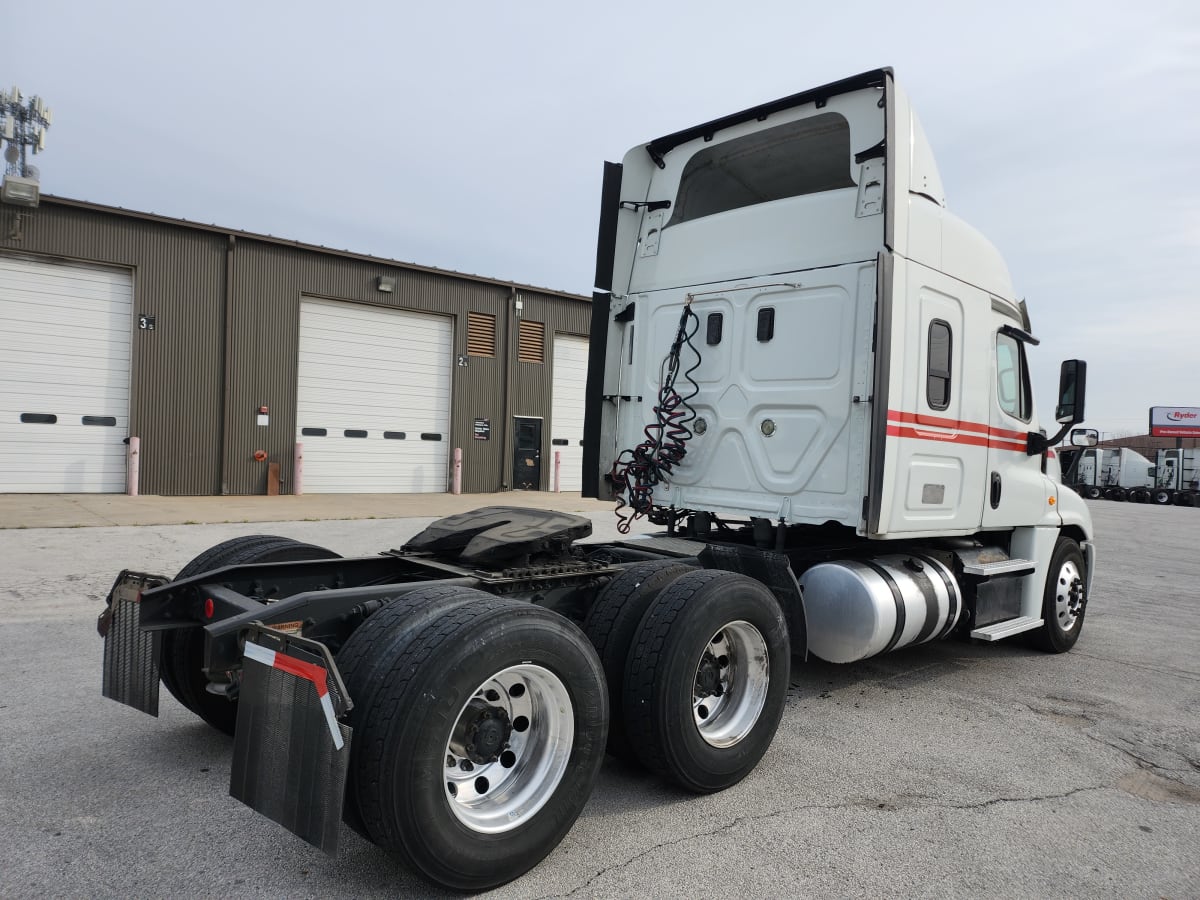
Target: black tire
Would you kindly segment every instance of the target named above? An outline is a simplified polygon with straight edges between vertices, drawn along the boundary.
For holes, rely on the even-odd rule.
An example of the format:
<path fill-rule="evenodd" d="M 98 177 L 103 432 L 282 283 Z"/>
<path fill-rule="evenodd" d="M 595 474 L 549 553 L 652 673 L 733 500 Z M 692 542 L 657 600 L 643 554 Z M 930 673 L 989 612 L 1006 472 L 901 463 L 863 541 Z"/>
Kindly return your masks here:
<path fill-rule="evenodd" d="M 646 610 L 663 588 L 673 580 L 694 568 L 674 560 L 641 562 L 625 569 L 602 590 L 588 612 L 582 627 L 600 657 L 607 682 L 611 711 L 608 744 L 608 752 L 629 762 L 637 758 L 627 739 L 621 710 L 624 675 L 630 648 Z"/>
<path fill-rule="evenodd" d="M 1175 501 L 1178 505 L 1186 507 L 1194 507 L 1196 503 L 1195 497 L 1193 494 L 1186 492 L 1182 492 L 1176 495 Z"/>
<path fill-rule="evenodd" d="M 1119 487 L 1115 487 L 1106 492 L 1106 498 L 1119 502 L 1124 502 L 1127 498 L 1127 491 L 1123 488 Z"/>
<path fill-rule="evenodd" d="M 1059 537 L 1048 570 L 1042 609 L 1043 627 L 1029 633 L 1029 643 L 1038 649 L 1053 653 L 1064 653 L 1074 646 L 1082 630 L 1086 606 L 1087 571 L 1083 554 L 1077 542 L 1067 537 Z"/>
<path fill-rule="evenodd" d="M 747 576 L 723 571 L 698 570 L 682 575 L 656 597 L 642 620 L 624 677 L 623 709 L 628 739 L 642 764 L 694 792 L 709 793 L 728 788 L 743 779 L 755 766 L 770 745 L 783 712 L 789 676 L 791 654 L 785 617 L 779 603 L 766 587 Z M 707 690 L 715 709 L 696 697 L 696 689 Z"/>
<path fill-rule="evenodd" d="M 163 632 L 160 659 L 160 678 L 165 687 L 184 706 L 217 730 L 232 735 L 236 726 L 237 702 L 206 691 L 208 681 L 203 672 L 204 632 L 197 626 Z M 233 538 L 210 548 L 193 559 L 177 574 L 175 581 L 227 566 L 257 563 L 338 558 L 338 554 L 324 548 L 283 537 L 268 535 L 253 535 Z"/>
<path fill-rule="evenodd" d="M 356 706 L 351 715 L 355 731 L 352 765 L 357 806 L 370 839 L 396 852 L 410 867 L 440 885 L 458 890 L 485 890 L 519 877 L 543 859 L 565 837 L 591 794 L 604 756 L 608 707 L 600 660 L 582 632 L 559 614 L 521 601 L 489 596 L 448 608 L 420 623 L 400 621 L 393 627 L 405 633 L 394 643 L 383 637 L 371 665 L 380 682 L 367 703 Z M 471 766 L 468 754 L 499 751 Z M 495 832 L 479 825 L 484 819 L 497 825 Z M 486 778 L 505 779 L 493 785 L 477 783 Z"/>
<path fill-rule="evenodd" d="M 484 592 L 459 586 L 429 586 L 415 589 L 396 598 L 372 615 L 352 633 L 337 654 L 336 661 L 348 694 L 354 704 L 350 722 L 352 727 L 361 722 L 372 704 L 385 675 L 397 656 L 402 655 L 423 626 L 446 610 L 474 601 L 492 597 Z M 358 805 L 355 779 L 356 767 L 352 761 L 348 772 L 343 811 L 343 820 L 363 837 L 370 839 Z M 358 742 L 351 741 L 352 760 L 358 752 Z"/>
<path fill-rule="evenodd" d="M 1088 499 L 1100 499 L 1103 493 L 1100 487 L 1094 486 L 1088 486 L 1082 489 L 1083 495 Z"/>
<path fill-rule="evenodd" d="M 1157 505 L 1171 505 L 1174 500 L 1174 493 L 1166 489 L 1156 489 L 1151 496 L 1152 502 Z"/>

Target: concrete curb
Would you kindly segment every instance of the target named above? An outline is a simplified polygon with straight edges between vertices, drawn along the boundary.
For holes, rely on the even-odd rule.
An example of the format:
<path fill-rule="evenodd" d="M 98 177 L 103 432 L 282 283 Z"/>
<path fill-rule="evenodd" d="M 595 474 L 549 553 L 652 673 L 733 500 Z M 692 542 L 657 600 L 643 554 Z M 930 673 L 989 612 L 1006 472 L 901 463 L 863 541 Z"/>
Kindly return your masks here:
<path fill-rule="evenodd" d="M 434 518 L 491 505 L 543 508 L 588 514 L 613 508 L 611 503 L 581 498 L 580 493 L 508 492 L 491 494 L 330 494 L 267 496 L 132 497 L 116 494 L 0 494 L 0 529 L 190 524 L 424 517 Z"/>

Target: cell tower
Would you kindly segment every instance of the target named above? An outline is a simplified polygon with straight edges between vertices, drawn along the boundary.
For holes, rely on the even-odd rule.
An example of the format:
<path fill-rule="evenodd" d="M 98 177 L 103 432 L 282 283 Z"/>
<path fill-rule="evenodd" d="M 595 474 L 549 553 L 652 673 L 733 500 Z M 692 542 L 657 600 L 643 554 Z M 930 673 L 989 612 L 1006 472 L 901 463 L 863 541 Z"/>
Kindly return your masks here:
<path fill-rule="evenodd" d="M 52 122 L 52 112 L 38 95 L 26 98 L 15 85 L 10 92 L 0 91 L 0 142 L 4 143 L 5 176 L 1 195 L 4 202 L 22 206 L 37 207 L 39 198 L 39 173 L 36 167 L 29 163 L 28 157 L 44 150 L 46 133 Z"/>

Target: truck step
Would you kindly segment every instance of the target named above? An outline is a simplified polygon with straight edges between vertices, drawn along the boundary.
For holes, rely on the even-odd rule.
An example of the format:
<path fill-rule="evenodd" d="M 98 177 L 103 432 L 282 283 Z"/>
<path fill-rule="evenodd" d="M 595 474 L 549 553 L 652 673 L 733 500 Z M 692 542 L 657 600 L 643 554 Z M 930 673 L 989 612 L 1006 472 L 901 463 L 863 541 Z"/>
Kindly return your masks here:
<path fill-rule="evenodd" d="M 1042 626 L 1044 619 L 1032 617 L 1018 617 L 975 629 L 970 632 L 970 637 L 986 641 L 997 641 L 1021 633 L 1033 630 Z"/>
<path fill-rule="evenodd" d="M 690 539 L 655 535 L 637 536 L 616 542 L 618 546 L 660 553 L 664 555 L 682 558 L 697 556 L 706 546 L 704 542 Z"/>
<path fill-rule="evenodd" d="M 1030 560 L 1013 558 L 988 562 L 978 562 L 966 563 L 963 568 L 964 574 L 988 577 L 1001 575 L 1020 574 L 1026 574 L 1034 571 L 1035 563 Z"/>

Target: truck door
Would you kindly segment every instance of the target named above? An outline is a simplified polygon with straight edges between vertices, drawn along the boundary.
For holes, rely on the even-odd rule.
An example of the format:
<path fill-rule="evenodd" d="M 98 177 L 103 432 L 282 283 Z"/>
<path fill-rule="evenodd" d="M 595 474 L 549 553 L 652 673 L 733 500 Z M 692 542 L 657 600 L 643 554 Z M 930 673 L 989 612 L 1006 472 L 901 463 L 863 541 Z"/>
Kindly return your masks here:
<path fill-rule="evenodd" d="M 1035 524 L 1048 512 L 1049 481 L 1042 471 L 1042 455 L 1029 456 L 1026 452 L 1027 435 L 1035 419 L 1025 340 L 1028 336 L 999 311 L 993 310 L 992 367 L 992 393 L 984 504 L 982 522 L 984 529 Z"/>

